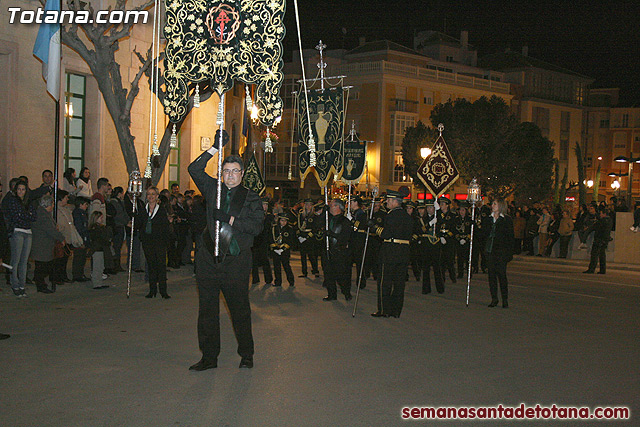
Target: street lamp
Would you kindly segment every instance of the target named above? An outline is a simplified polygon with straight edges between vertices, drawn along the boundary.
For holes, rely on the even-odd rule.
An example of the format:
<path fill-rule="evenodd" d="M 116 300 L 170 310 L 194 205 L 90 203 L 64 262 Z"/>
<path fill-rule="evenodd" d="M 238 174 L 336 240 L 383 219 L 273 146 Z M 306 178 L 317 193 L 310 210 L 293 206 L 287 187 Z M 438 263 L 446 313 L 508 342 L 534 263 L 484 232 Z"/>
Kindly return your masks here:
<path fill-rule="evenodd" d="M 620 163 L 629 163 L 628 176 L 629 178 L 627 196 L 627 206 L 631 207 L 631 202 L 632 202 L 631 198 L 633 177 L 633 163 L 640 163 L 640 157 L 634 157 L 632 152 L 629 157 L 625 156 L 618 156 L 613 160 Z"/>
<path fill-rule="evenodd" d="M 588 180 L 587 179 L 586 184 L 588 188 L 592 188 L 594 184 L 594 181 L 592 180 Z"/>
<path fill-rule="evenodd" d="M 424 159 L 430 155 L 432 151 L 431 149 L 427 147 L 424 147 L 420 149 L 420 153 L 422 158 Z"/>
<path fill-rule="evenodd" d="M 473 243 L 473 239 L 475 220 L 475 209 L 476 205 L 481 199 L 481 187 L 477 182 L 476 178 L 473 178 L 469 185 L 468 189 L 467 200 L 472 206 L 471 213 L 472 211 L 472 223 L 470 239 L 470 246 L 468 264 L 467 290 L 466 305 L 468 308 L 469 302 L 470 283 L 471 273 L 472 257 Z"/>

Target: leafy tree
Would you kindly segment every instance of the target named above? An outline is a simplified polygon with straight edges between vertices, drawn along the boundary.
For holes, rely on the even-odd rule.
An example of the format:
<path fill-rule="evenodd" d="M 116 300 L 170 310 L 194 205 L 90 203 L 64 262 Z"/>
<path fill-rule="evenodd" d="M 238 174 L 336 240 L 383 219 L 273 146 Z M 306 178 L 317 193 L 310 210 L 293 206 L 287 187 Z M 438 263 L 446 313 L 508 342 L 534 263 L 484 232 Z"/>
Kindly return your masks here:
<path fill-rule="evenodd" d="M 435 130 L 427 126 L 419 120 L 415 127 L 407 128 L 402 143 L 402 149 L 403 161 L 405 169 L 405 173 L 412 177 L 414 183 L 422 183 L 418 177 L 417 171 L 423 160 L 420 153 L 420 149 L 432 145 L 439 133 Z"/>
<path fill-rule="evenodd" d="M 434 127 L 441 123 L 445 124 L 444 137 L 463 179 L 469 180 L 475 177 L 482 186 L 484 193 L 504 198 L 512 194 L 521 199 L 531 198 L 537 200 L 548 197 L 552 186 L 553 151 L 552 142 L 542 136 L 539 128 L 532 123 L 520 123 L 502 98 L 493 96 L 489 98 L 483 97 L 472 103 L 464 99 L 460 99 L 437 105 L 432 112 L 431 121 Z"/>
<path fill-rule="evenodd" d="M 576 144 L 574 148 L 574 152 L 576 156 L 577 161 L 578 183 L 577 183 L 579 191 L 579 205 L 586 203 L 586 185 L 585 183 L 586 177 L 585 173 L 584 160 L 582 153 L 582 149 L 579 143 L 576 142 Z"/>

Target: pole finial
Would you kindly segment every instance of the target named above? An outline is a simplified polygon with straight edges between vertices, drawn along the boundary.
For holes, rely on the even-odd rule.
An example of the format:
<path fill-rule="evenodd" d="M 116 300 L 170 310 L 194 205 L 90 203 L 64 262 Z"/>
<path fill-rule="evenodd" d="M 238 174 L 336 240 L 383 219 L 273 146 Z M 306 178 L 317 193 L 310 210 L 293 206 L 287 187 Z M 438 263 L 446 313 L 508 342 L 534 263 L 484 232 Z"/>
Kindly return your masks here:
<path fill-rule="evenodd" d="M 438 130 L 441 137 L 444 130 L 444 126 L 441 122 L 438 126 Z"/>

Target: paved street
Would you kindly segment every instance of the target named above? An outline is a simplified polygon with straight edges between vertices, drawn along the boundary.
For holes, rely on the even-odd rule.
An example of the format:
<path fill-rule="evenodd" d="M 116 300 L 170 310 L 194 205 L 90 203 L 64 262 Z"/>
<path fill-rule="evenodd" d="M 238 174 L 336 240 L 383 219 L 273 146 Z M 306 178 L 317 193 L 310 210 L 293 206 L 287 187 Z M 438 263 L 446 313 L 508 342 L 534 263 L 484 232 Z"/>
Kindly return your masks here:
<path fill-rule="evenodd" d="M 222 310 L 222 351 L 217 369 L 196 373 L 186 369 L 200 358 L 196 338 L 197 292 L 189 266 L 169 274 L 169 300 L 143 298 L 147 290 L 140 274 L 136 274 L 131 299 L 126 299 L 125 274 L 107 280 L 116 287 L 95 291 L 76 284 L 65 285 L 52 295 L 37 294 L 31 285 L 28 299 L 16 299 L 4 285 L 0 294 L 0 331 L 13 335 L 0 343 L 1 383 L 0 426 L 260 426 L 353 425 L 382 426 L 401 425 L 402 406 L 429 406 L 527 405 L 630 406 L 632 410 L 640 408 L 639 331 L 640 272 L 610 269 L 606 276 L 581 274 L 585 265 L 563 265 L 528 259 L 510 263 L 510 309 L 486 308 L 490 300 L 486 275 L 477 275 L 472 282 L 470 307 L 465 307 L 466 282 L 453 285 L 448 281 L 445 295 L 421 295 L 418 283 L 409 280 L 401 319 L 379 319 L 368 316 L 375 308 L 375 286 L 371 281 L 361 295 L 357 317 L 352 318 L 353 301 L 322 302 L 324 294 L 320 279 L 298 279 L 295 289 L 255 286 L 251 291 L 256 352 L 254 370 L 241 370 L 228 315 Z M 544 425 L 591 425 L 555 421 Z M 294 274 L 301 274 L 298 257 L 294 257 Z"/>

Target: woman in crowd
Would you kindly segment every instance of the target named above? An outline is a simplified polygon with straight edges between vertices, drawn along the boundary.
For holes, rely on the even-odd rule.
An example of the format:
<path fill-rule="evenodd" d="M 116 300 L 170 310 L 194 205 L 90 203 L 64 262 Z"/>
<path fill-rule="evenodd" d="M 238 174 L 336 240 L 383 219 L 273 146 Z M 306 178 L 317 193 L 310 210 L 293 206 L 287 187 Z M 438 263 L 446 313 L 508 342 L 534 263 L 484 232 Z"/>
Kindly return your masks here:
<path fill-rule="evenodd" d="M 492 201 L 490 220 L 487 221 L 490 227 L 487 233 L 487 238 L 484 249 L 487 261 L 489 285 L 492 300 L 488 307 L 495 307 L 498 303 L 497 287 L 499 281 L 503 308 L 508 308 L 508 282 L 506 273 L 507 269 L 507 263 L 513 259 L 514 235 L 513 222 L 509 216 L 505 214 L 507 207 L 506 203 L 503 198 Z"/>
<path fill-rule="evenodd" d="M 32 224 L 36 219 L 36 212 L 35 205 L 29 204 L 28 184 L 23 180 L 19 180 L 15 185 L 15 190 L 13 195 L 8 194 L 6 203 L 3 203 L 3 211 L 9 236 L 11 252 L 11 266 L 13 267 L 11 277 L 11 286 L 14 293 L 17 297 L 22 297 L 26 296 L 25 288 L 27 271 L 28 258 L 31 251 L 32 241 Z"/>
<path fill-rule="evenodd" d="M 86 282 L 91 280 L 84 275 L 88 249 L 90 242 L 88 226 L 88 216 L 87 212 L 90 201 L 88 198 L 80 197 L 75 198 L 75 208 L 72 213 L 74 225 L 83 242 L 81 246 L 75 249 L 72 264 L 72 276 L 74 282 Z"/>
<path fill-rule="evenodd" d="M 31 256 L 35 260 L 34 282 L 37 288 L 37 292 L 48 293 L 54 293 L 58 284 L 54 279 L 53 271 L 54 265 L 54 248 L 57 242 L 64 244 L 64 236 L 58 231 L 56 223 L 53 218 L 52 213 L 54 206 L 54 200 L 52 196 L 45 194 L 40 198 L 38 203 L 37 218 L 32 225 L 33 241 Z M 48 289 L 45 279 L 49 275 L 52 283 L 52 289 Z"/>
<path fill-rule="evenodd" d="M 568 210 L 564 210 L 562 213 L 562 218 L 560 221 L 558 232 L 560 241 L 560 249 L 559 258 L 567 258 L 568 249 L 574 228 L 574 224 L 571 218 L 571 216 Z"/>
<path fill-rule="evenodd" d="M 515 246 L 514 250 L 516 254 L 520 254 L 522 250 L 522 244 L 525 237 L 526 220 L 523 216 L 522 211 L 515 209 L 515 216 L 513 220 L 514 230 Z"/>
<path fill-rule="evenodd" d="M 92 254 L 92 268 L 91 279 L 93 289 L 99 289 L 108 288 L 108 286 L 103 284 L 103 280 L 107 277 L 104 273 L 104 251 L 109 249 L 110 241 L 109 229 L 105 225 L 106 220 L 103 213 L 99 211 L 93 211 L 89 218 L 89 225 L 90 247 Z"/>
<path fill-rule="evenodd" d="M 170 226 L 170 218 L 165 208 L 159 201 L 159 193 L 157 187 L 148 187 L 146 192 L 147 204 L 144 210 L 138 213 L 136 221 L 140 223 L 140 238 L 147 263 L 149 280 L 149 292 L 145 298 L 152 298 L 156 296 L 158 289 L 163 299 L 169 299 L 170 297 L 167 292 L 167 278 L 166 274 L 167 252 L 167 247 L 169 242 Z"/>
<path fill-rule="evenodd" d="M 76 182 L 77 190 L 76 192 L 77 196 L 86 197 L 84 198 L 90 199 L 94 195 L 90 178 L 90 171 L 88 167 L 82 167 L 79 178 Z"/>
<path fill-rule="evenodd" d="M 548 228 L 551 222 L 551 216 L 547 207 L 542 207 L 542 214 L 537 222 L 538 226 L 539 239 L 538 250 L 538 256 L 542 256 L 545 252 L 547 244 L 548 234 Z"/>
<path fill-rule="evenodd" d="M 67 191 L 63 190 L 58 190 L 57 223 L 58 229 L 62 234 L 66 242 L 75 248 L 82 246 L 84 242 L 75 227 L 71 207 L 69 203 L 69 195 Z M 66 254 L 59 258 L 56 258 L 53 262 L 53 271 L 51 277 L 52 282 L 59 284 L 71 281 L 67 277 L 67 267 L 69 256 Z"/>
<path fill-rule="evenodd" d="M 71 198 L 75 197 L 76 192 L 77 194 L 78 189 L 76 185 L 76 172 L 74 168 L 68 168 L 63 175 L 64 179 L 62 181 L 62 189 L 66 191 Z"/>

